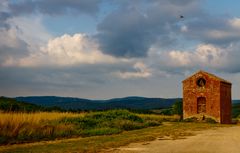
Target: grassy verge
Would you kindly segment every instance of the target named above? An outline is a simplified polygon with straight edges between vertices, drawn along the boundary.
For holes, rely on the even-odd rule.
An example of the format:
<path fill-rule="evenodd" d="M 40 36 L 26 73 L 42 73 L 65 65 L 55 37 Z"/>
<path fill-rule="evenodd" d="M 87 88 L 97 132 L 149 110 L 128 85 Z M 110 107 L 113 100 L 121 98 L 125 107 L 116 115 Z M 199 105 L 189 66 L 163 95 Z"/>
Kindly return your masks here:
<path fill-rule="evenodd" d="M 1 112 L 0 115 L 0 145 L 3 144 L 10 144 L 15 143 L 30 142 L 36 140 L 53 138 L 55 136 L 60 136 L 67 132 L 72 130 L 73 129 L 71 125 L 59 124 L 53 124 L 56 120 L 60 120 L 64 118 L 74 118 L 72 117 L 78 118 L 86 116 L 83 114 L 69 113 L 47 112 L 25 113 L 13 113 L 15 112 L 5 113 Z"/>
<path fill-rule="evenodd" d="M 162 121 L 178 121 L 180 117 L 176 116 L 168 116 L 140 114 L 133 113 L 126 110 L 109 110 L 111 111 L 98 112 L 94 112 L 82 114 L 72 113 L 6 113 L 0 113 L 0 145 L 20 143 L 33 142 L 45 140 L 53 140 L 57 138 L 83 137 L 101 135 L 106 135 L 117 134 L 122 132 L 149 127 L 157 126 L 161 125 Z"/>
<path fill-rule="evenodd" d="M 75 138 L 62 140 L 43 142 L 41 142 L 26 144 L 3 146 L 0 147 L 0 152 L 9 153 L 28 153 L 32 152 L 37 153 L 61 153 L 68 152 L 89 153 L 93 153 L 101 151 L 103 152 L 107 149 L 121 146 L 126 145 L 132 142 L 140 142 L 153 140 L 159 138 L 166 136 L 170 137 L 173 139 L 177 139 L 186 136 L 192 135 L 194 130 L 201 130 L 223 126 L 229 126 L 227 125 L 214 124 L 200 123 L 190 123 L 176 122 L 172 122 L 169 124 L 164 124 L 160 126 L 141 129 L 131 131 L 127 131 L 117 134 L 106 136 L 107 135 L 101 136 L 96 136 L 81 138 Z"/>

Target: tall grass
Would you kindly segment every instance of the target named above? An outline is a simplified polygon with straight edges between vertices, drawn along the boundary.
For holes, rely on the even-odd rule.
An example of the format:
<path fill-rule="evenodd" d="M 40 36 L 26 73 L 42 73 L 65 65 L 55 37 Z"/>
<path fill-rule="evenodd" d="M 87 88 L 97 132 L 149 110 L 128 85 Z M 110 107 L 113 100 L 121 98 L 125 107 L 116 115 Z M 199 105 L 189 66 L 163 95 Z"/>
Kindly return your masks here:
<path fill-rule="evenodd" d="M 4 125 L 18 126 L 20 124 L 24 123 L 39 124 L 45 121 L 49 121 L 63 118 L 68 117 L 82 117 L 86 114 L 84 113 L 79 113 L 61 112 L 62 113 L 56 112 L 44 112 L 26 113 L 18 113 L 12 112 L 8 113 L 0 112 L 0 124 L 1 126 Z"/>
<path fill-rule="evenodd" d="M 0 115 L 0 143 L 12 143 L 21 142 L 18 140 L 27 140 L 25 141 L 46 138 L 53 138 L 57 136 L 61 137 L 62 136 L 66 136 L 64 135 L 66 132 L 70 132 L 74 128 L 70 125 L 58 124 L 55 125 L 50 122 L 54 122 L 53 121 L 68 117 L 82 117 L 86 114 L 69 113 L 47 112 L 25 113 L 13 113 L 15 112 L 5 113 L 1 112 Z"/>
<path fill-rule="evenodd" d="M 180 121 L 181 117 L 178 115 L 170 115 L 172 116 L 168 115 L 163 115 L 149 114 L 138 114 L 138 116 L 146 120 L 153 120 L 162 121 L 160 122 L 166 121 L 173 122 Z"/>
<path fill-rule="evenodd" d="M 48 112 L 26 113 L 6 113 L 0 112 L 0 144 L 6 144 L 28 142 L 43 140 L 48 140 L 57 138 L 79 136 L 107 135 L 112 134 L 119 133 L 125 131 L 143 128 L 151 126 L 156 126 L 161 125 L 161 121 L 178 121 L 179 117 L 175 116 L 151 115 L 139 114 L 133 113 L 126 110 L 111 110 L 109 111 L 100 112 L 80 113 L 68 113 Z"/>

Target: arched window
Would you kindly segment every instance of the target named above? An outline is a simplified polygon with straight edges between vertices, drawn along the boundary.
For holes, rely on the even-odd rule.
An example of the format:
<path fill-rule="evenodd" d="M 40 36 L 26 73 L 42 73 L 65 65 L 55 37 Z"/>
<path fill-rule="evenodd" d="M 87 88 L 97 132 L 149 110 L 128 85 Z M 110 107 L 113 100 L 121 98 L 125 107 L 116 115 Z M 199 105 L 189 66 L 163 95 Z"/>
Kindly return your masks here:
<path fill-rule="evenodd" d="M 197 112 L 198 114 L 202 113 L 206 113 L 206 98 L 204 97 L 199 97 L 197 100 Z"/>
<path fill-rule="evenodd" d="M 199 78 L 197 81 L 197 86 L 200 87 L 205 87 L 206 81 L 204 78 Z"/>

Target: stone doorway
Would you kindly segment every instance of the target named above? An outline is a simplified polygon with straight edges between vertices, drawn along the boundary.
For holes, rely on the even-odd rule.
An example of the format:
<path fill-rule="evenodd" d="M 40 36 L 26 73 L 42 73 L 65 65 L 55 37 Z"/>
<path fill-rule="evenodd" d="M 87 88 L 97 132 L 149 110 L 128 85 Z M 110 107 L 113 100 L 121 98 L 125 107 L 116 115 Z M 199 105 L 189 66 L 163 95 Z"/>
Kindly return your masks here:
<path fill-rule="evenodd" d="M 197 100 L 197 113 L 200 114 L 202 113 L 206 113 L 206 98 L 204 97 L 199 97 Z"/>

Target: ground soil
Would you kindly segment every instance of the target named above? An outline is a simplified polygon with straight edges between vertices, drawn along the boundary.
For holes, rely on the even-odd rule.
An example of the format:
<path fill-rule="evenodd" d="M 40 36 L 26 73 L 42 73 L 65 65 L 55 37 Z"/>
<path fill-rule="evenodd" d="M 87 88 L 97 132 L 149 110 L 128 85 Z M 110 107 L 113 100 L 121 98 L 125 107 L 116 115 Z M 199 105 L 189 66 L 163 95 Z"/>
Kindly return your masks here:
<path fill-rule="evenodd" d="M 173 139 L 169 137 L 159 138 L 153 141 L 147 142 L 137 143 L 133 143 L 127 146 L 122 147 L 109 150 L 108 152 L 115 153 L 240 153 L 240 126 L 234 126 L 230 127 L 226 127 L 207 130 L 201 131 L 196 133 L 196 135 L 192 136 L 184 137 L 180 139 L 173 140 Z"/>

